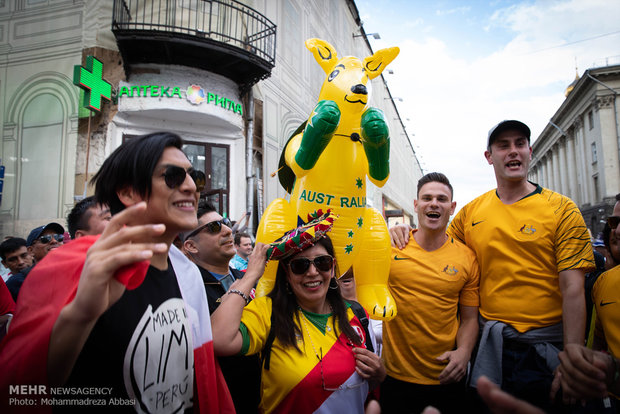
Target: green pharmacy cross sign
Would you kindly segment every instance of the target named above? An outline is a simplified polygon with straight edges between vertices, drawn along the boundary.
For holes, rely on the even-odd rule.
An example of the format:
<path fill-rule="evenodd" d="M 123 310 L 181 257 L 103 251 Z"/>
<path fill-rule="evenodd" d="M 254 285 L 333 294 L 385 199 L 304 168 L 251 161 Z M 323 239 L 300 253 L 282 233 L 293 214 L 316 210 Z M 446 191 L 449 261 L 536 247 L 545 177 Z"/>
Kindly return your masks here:
<path fill-rule="evenodd" d="M 104 80 L 102 76 L 103 68 L 103 63 L 94 57 L 89 55 L 86 60 L 86 68 L 75 64 L 74 69 L 73 83 L 85 91 L 84 96 L 83 106 L 93 111 L 97 112 L 101 112 L 101 99 L 111 100 L 111 93 L 112 89 L 111 84 Z"/>

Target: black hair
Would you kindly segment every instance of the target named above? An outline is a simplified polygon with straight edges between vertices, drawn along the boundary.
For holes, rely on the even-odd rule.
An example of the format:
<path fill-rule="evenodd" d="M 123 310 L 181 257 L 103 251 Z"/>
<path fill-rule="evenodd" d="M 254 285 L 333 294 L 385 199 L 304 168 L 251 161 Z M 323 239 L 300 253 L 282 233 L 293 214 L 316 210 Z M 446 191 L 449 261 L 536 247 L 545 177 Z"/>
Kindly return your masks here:
<path fill-rule="evenodd" d="M 436 172 L 432 172 L 427 174 L 420 178 L 417 184 L 417 195 L 419 198 L 419 193 L 422 187 L 426 184 L 432 182 L 437 182 L 446 185 L 450 189 L 451 197 L 451 201 L 453 198 L 453 188 L 447 176 L 442 173 Z"/>
<path fill-rule="evenodd" d="M 0 243 L 0 257 L 4 260 L 6 259 L 6 255 L 18 250 L 22 247 L 26 247 L 27 245 L 26 240 L 22 238 L 15 237 L 11 237 Z"/>
<path fill-rule="evenodd" d="M 94 196 L 89 196 L 78 202 L 69 213 L 67 217 L 67 223 L 68 231 L 72 239 L 74 239 L 77 230 L 83 230 L 87 231 L 90 230 L 89 225 L 89 220 L 93 213 L 91 208 L 97 205 Z"/>
<path fill-rule="evenodd" d="M 197 213 L 197 218 L 199 219 L 204 215 L 211 212 L 215 212 L 217 211 L 213 204 L 205 200 L 200 200 L 198 204 Z"/>
<path fill-rule="evenodd" d="M 165 149 L 171 146 L 182 150 L 183 140 L 178 135 L 168 132 L 158 132 L 129 139 L 116 149 L 106 160 L 90 182 L 95 185 L 95 198 L 98 204 L 109 206 L 112 215 L 122 211 L 125 207 L 118 197 L 117 191 L 129 187 L 146 199 L 150 196 L 152 188 L 152 176 L 155 168 Z"/>
<path fill-rule="evenodd" d="M 238 246 L 240 245 L 242 236 L 243 237 L 252 239 L 251 238 L 250 235 L 244 232 L 236 232 L 234 238 L 234 244 Z"/>
<path fill-rule="evenodd" d="M 294 347 L 301 352 L 297 344 L 297 336 L 304 338 L 300 328 L 301 324 L 299 306 L 296 297 L 289 289 L 285 267 L 294 256 L 285 260 L 279 262 L 276 277 L 274 288 L 267 296 L 272 299 L 272 324 L 271 329 L 282 345 Z M 354 344 L 361 345 L 361 340 L 350 324 L 347 315 L 347 307 L 336 282 L 337 289 L 328 288 L 326 298 L 333 312 L 333 328 L 338 338 L 339 334 L 336 325 L 337 320 L 340 332 L 344 333 Z M 325 236 L 314 243 L 324 247 L 328 254 L 335 258 L 333 245 L 329 237 Z M 338 274 L 337 262 L 335 266 L 334 274 Z"/>

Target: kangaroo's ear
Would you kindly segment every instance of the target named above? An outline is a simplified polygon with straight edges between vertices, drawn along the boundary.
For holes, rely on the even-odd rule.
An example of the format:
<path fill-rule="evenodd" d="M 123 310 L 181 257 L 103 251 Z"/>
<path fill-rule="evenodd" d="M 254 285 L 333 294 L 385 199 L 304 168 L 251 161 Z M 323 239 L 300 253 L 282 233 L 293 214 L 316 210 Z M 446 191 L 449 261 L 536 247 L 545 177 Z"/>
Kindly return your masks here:
<path fill-rule="evenodd" d="M 322 68 L 326 74 L 329 74 L 337 62 L 338 61 L 336 49 L 332 45 L 325 41 L 320 39 L 314 38 L 306 40 L 305 45 L 313 54 L 316 60 Z"/>
<path fill-rule="evenodd" d="M 365 58 L 363 62 L 364 68 L 365 68 L 369 78 L 373 79 L 380 75 L 387 65 L 393 61 L 399 53 L 400 49 L 397 47 L 392 47 L 390 48 L 382 49 L 376 52 L 372 55 Z"/>

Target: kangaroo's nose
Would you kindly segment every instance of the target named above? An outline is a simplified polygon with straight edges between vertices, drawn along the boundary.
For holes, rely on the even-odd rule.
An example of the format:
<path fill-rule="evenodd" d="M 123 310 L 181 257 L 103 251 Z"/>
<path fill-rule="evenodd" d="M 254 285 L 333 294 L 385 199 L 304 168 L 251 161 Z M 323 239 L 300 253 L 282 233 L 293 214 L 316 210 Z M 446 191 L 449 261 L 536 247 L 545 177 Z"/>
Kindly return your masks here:
<path fill-rule="evenodd" d="M 351 89 L 351 90 L 354 94 L 358 94 L 367 95 L 368 93 L 366 86 L 362 84 L 355 84 Z"/>

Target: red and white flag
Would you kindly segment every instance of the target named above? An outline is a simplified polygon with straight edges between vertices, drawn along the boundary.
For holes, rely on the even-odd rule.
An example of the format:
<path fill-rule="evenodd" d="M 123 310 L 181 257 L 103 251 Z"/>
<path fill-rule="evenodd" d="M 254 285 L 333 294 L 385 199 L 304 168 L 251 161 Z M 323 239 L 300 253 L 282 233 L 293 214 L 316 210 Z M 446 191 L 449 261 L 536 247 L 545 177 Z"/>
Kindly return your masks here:
<path fill-rule="evenodd" d="M 86 236 L 52 251 L 30 272 L 21 289 L 18 303 L 7 335 L 0 343 L 0 411 L 5 412 L 35 413 L 50 412 L 52 407 L 41 403 L 42 398 L 48 398 L 47 369 L 47 356 L 52 329 L 62 308 L 74 299 L 88 248 L 97 240 L 99 236 Z M 214 356 L 210 320 L 206 296 L 199 271 L 179 250 L 171 246 L 169 256 L 176 275 L 192 329 L 195 368 L 194 411 L 202 413 L 234 413 L 234 406 L 224 379 Z M 134 289 L 142 283 L 149 266 L 148 260 L 119 269 L 115 277 L 129 289 Z M 35 401 L 35 405 L 18 405 L 17 400 L 23 400 L 25 396 Z"/>

